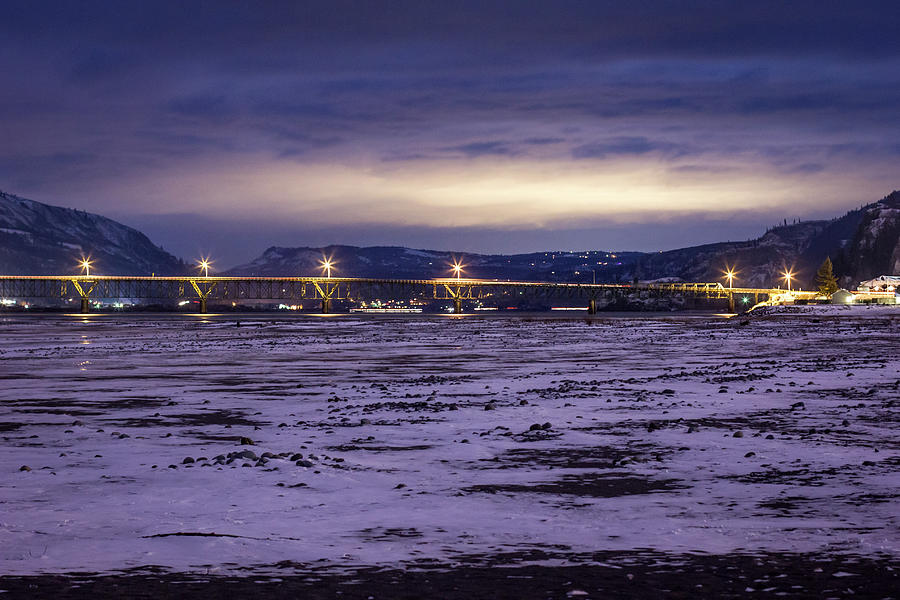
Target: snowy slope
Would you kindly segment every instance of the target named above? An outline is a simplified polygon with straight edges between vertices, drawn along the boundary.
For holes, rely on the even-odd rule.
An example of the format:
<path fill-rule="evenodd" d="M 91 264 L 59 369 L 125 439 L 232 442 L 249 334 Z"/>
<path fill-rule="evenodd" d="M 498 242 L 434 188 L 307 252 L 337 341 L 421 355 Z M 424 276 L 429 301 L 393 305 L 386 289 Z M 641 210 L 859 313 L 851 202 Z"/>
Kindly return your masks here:
<path fill-rule="evenodd" d="M 860 224 L 852 241 L 839 259 L 838 266 L 844 266 L 860 280 L 867 279 L 878 276 L 900 274 L 900 192 L 895 191 L 877 203 L 866 207 Z"/>
<path fill-rule="evenodd" d="M 104 274 L 176 274 L 184 272 L 186 267 L 182 261 L 154 244 L 141 232 L 99 215 L 44 204 L 0 191 L 0 271 L 4 274 L 62 274 L 74 272 L 81 256 L 90 256 L 94 262 L 96 272 Z"/>

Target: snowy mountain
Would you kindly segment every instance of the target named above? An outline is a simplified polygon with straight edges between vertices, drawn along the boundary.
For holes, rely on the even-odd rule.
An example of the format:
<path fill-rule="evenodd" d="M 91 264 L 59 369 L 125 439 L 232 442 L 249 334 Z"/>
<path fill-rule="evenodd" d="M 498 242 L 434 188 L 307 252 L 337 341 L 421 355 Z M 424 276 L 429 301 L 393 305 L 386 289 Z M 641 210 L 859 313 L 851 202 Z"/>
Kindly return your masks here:
<path fill-rule="evenodd" d="M 44 204 L 0 191 L 0 273 L 19 275 L 64 274 L 79 272 L 77 265 L 82 256 L 92 258 L 96 274 L 167 275 L 184 273 L 189 269 L 181 260 L 155 245 L 141 232 L 99 215 Z"/>
<path fill-rule="evenodd" d="M 322 248 L 301 247 L 297 248 L 271 247 L 253 262 L 232 268 L 227 274 L 260 276 L 293 274 L 306 276 L 322 274 L 322 257 L 330 257 L 334 264 L 334 276 L 390 278 L 427 278 L 452 276 L 450 265 L 459 260 L 464 266 L 464 277 L 518 280 L 536 279 L 550 281 L 592 281 L 592 269 L 597 273 L 598 281 L 604 278 L 611 280 L 621 279 L 635 260 L 644 254 L 632 252 L 620 254 L 602 251 L 568 252 L 564 251 L 509 255 L 492 255 L 413 249 L 401 247 L 361 247 L 336 245 Z"/>

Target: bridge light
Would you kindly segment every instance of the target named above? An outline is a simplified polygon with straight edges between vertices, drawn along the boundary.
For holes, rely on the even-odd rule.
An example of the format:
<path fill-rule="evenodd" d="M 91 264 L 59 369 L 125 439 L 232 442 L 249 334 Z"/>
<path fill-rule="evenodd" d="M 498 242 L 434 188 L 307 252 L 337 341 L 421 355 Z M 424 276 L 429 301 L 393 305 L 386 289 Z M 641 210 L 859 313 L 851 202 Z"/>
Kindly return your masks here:
<path fill-rule="evenodd" d="M 93 261 L 91 261 L 89 257 L 87 258 L 82 257 L 79 267 L 83 270 L 81 271 L 88 276 L 90 276 L 90 269 Z"/>
<path fill-rule="evenodd" d="M 211 263 L 208 257 L 198 259 L 198 268 L 204 273 L 204 277 L 208 277 L 209 267 Z"/>
<path fill-rule="evenodd" d="M 321 267 L 325 273 L 327 278 L 331 278 L 332 274 L 333 259 L 330 257 L 323 257 L 323 259 L 320 263 Z"/>
<path fill-rule="evenodd" d="M 790 270 L 785 270 L 783 273 L 783 278 L 786 282 L 788 290 L 789 291 L 791 291 L 791 281 L 794 277 L 794 273 Z"/>
<path fill-rule="evenodd" d="M 733 288 L 733 281 L 735 278 L 736 272 L 733 268 L 729 267 L 723 273 L 726 278 L 727 278 L 728 282 L 728 286 L 730 289 Z"/>
<path fill-rule="evenodd" d="M 461 277 L 461 273 L 463 269 L 464 265 L 458 261 L 454 261 L 451 266 L 451 268 L 455 275 L 458 281 Z"/>

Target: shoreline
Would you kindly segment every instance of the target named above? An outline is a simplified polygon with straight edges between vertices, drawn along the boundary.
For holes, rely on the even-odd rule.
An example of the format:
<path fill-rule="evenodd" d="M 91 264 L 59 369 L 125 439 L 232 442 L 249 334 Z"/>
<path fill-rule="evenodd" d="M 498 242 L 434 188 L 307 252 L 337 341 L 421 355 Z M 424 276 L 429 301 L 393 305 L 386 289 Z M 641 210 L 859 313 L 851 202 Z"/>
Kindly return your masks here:
<path fill-rule="evenodd" d="M 0 593 L 11 598 L 51 597 L 64 600 L 86 600 L 98 598 L 200 598 L 234 596 L 242 598 L 302 598 L 312 600 L 338 597 L 365 600 L 436 598 L 444 600 L 500 599 L 533 600 L 587 598 L 713 598 L 722 599 L 767 598 L 812 599 L 825 598 L 897 598 L 900 587 L 900 560 L 890 556 L 850 556 L 819 554 L 670 554 L 650 552 L 605 552 L 579 558 L 581 564 L 557 565 L 526 564 L 527 557 L 513 554 L 484 557 L 478 564 L 412 564 L 400 568 L 366 567 L 337 571 L 322 567 L 283 564 L 276 572 L 251 570 L 246 574 L 215 575 L 192 572 L 169 572 L 149 567 L 107 575 L 85 574 L 49 574 L 29 576 L 0 576 Z"/>

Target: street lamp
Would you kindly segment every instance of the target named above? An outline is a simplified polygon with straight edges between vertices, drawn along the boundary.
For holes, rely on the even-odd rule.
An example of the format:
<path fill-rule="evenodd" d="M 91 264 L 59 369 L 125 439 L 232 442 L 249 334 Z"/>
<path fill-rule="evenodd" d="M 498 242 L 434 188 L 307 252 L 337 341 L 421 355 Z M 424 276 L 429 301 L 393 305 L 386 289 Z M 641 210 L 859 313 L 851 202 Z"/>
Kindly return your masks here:
<path fill-rule="evenodd" d="M 90 270 L 92 262 L 89 258 L 82 258 L 80 265 L 79 265 L 83 272 L 86 276 L 90 276 Z"/>
<path fill-rule="evenodd" d="M 332 267 L 333 263 L 331 258 L 324 258 L 321 262 L 321 267 L 325 272 L 327 278 L 331 278 L 332 274 L 331 275 Z"/>
<path fill-rule="evenodd" d="M 457 261 L 454 261 L 451 266 L 452 269 L 456 276 L 456 280 L 460 280 L 462 271 L 464 265 Z"/>
<path fill-rule="evenodd" d="M 793 272 L 789 270 L 785 270 L 783 273 L 783 278 L 786 282 L 788 290 L 789 291 L 791 291 L 791 281 L 794 276 Z"/>
<path fill-rule="evenodd" d="M 198 261 L 198 268 L 204 273 L 204 277 L 209 277 L 208 273 L 210 262 L 208 258 L 203 258 Z"/>

